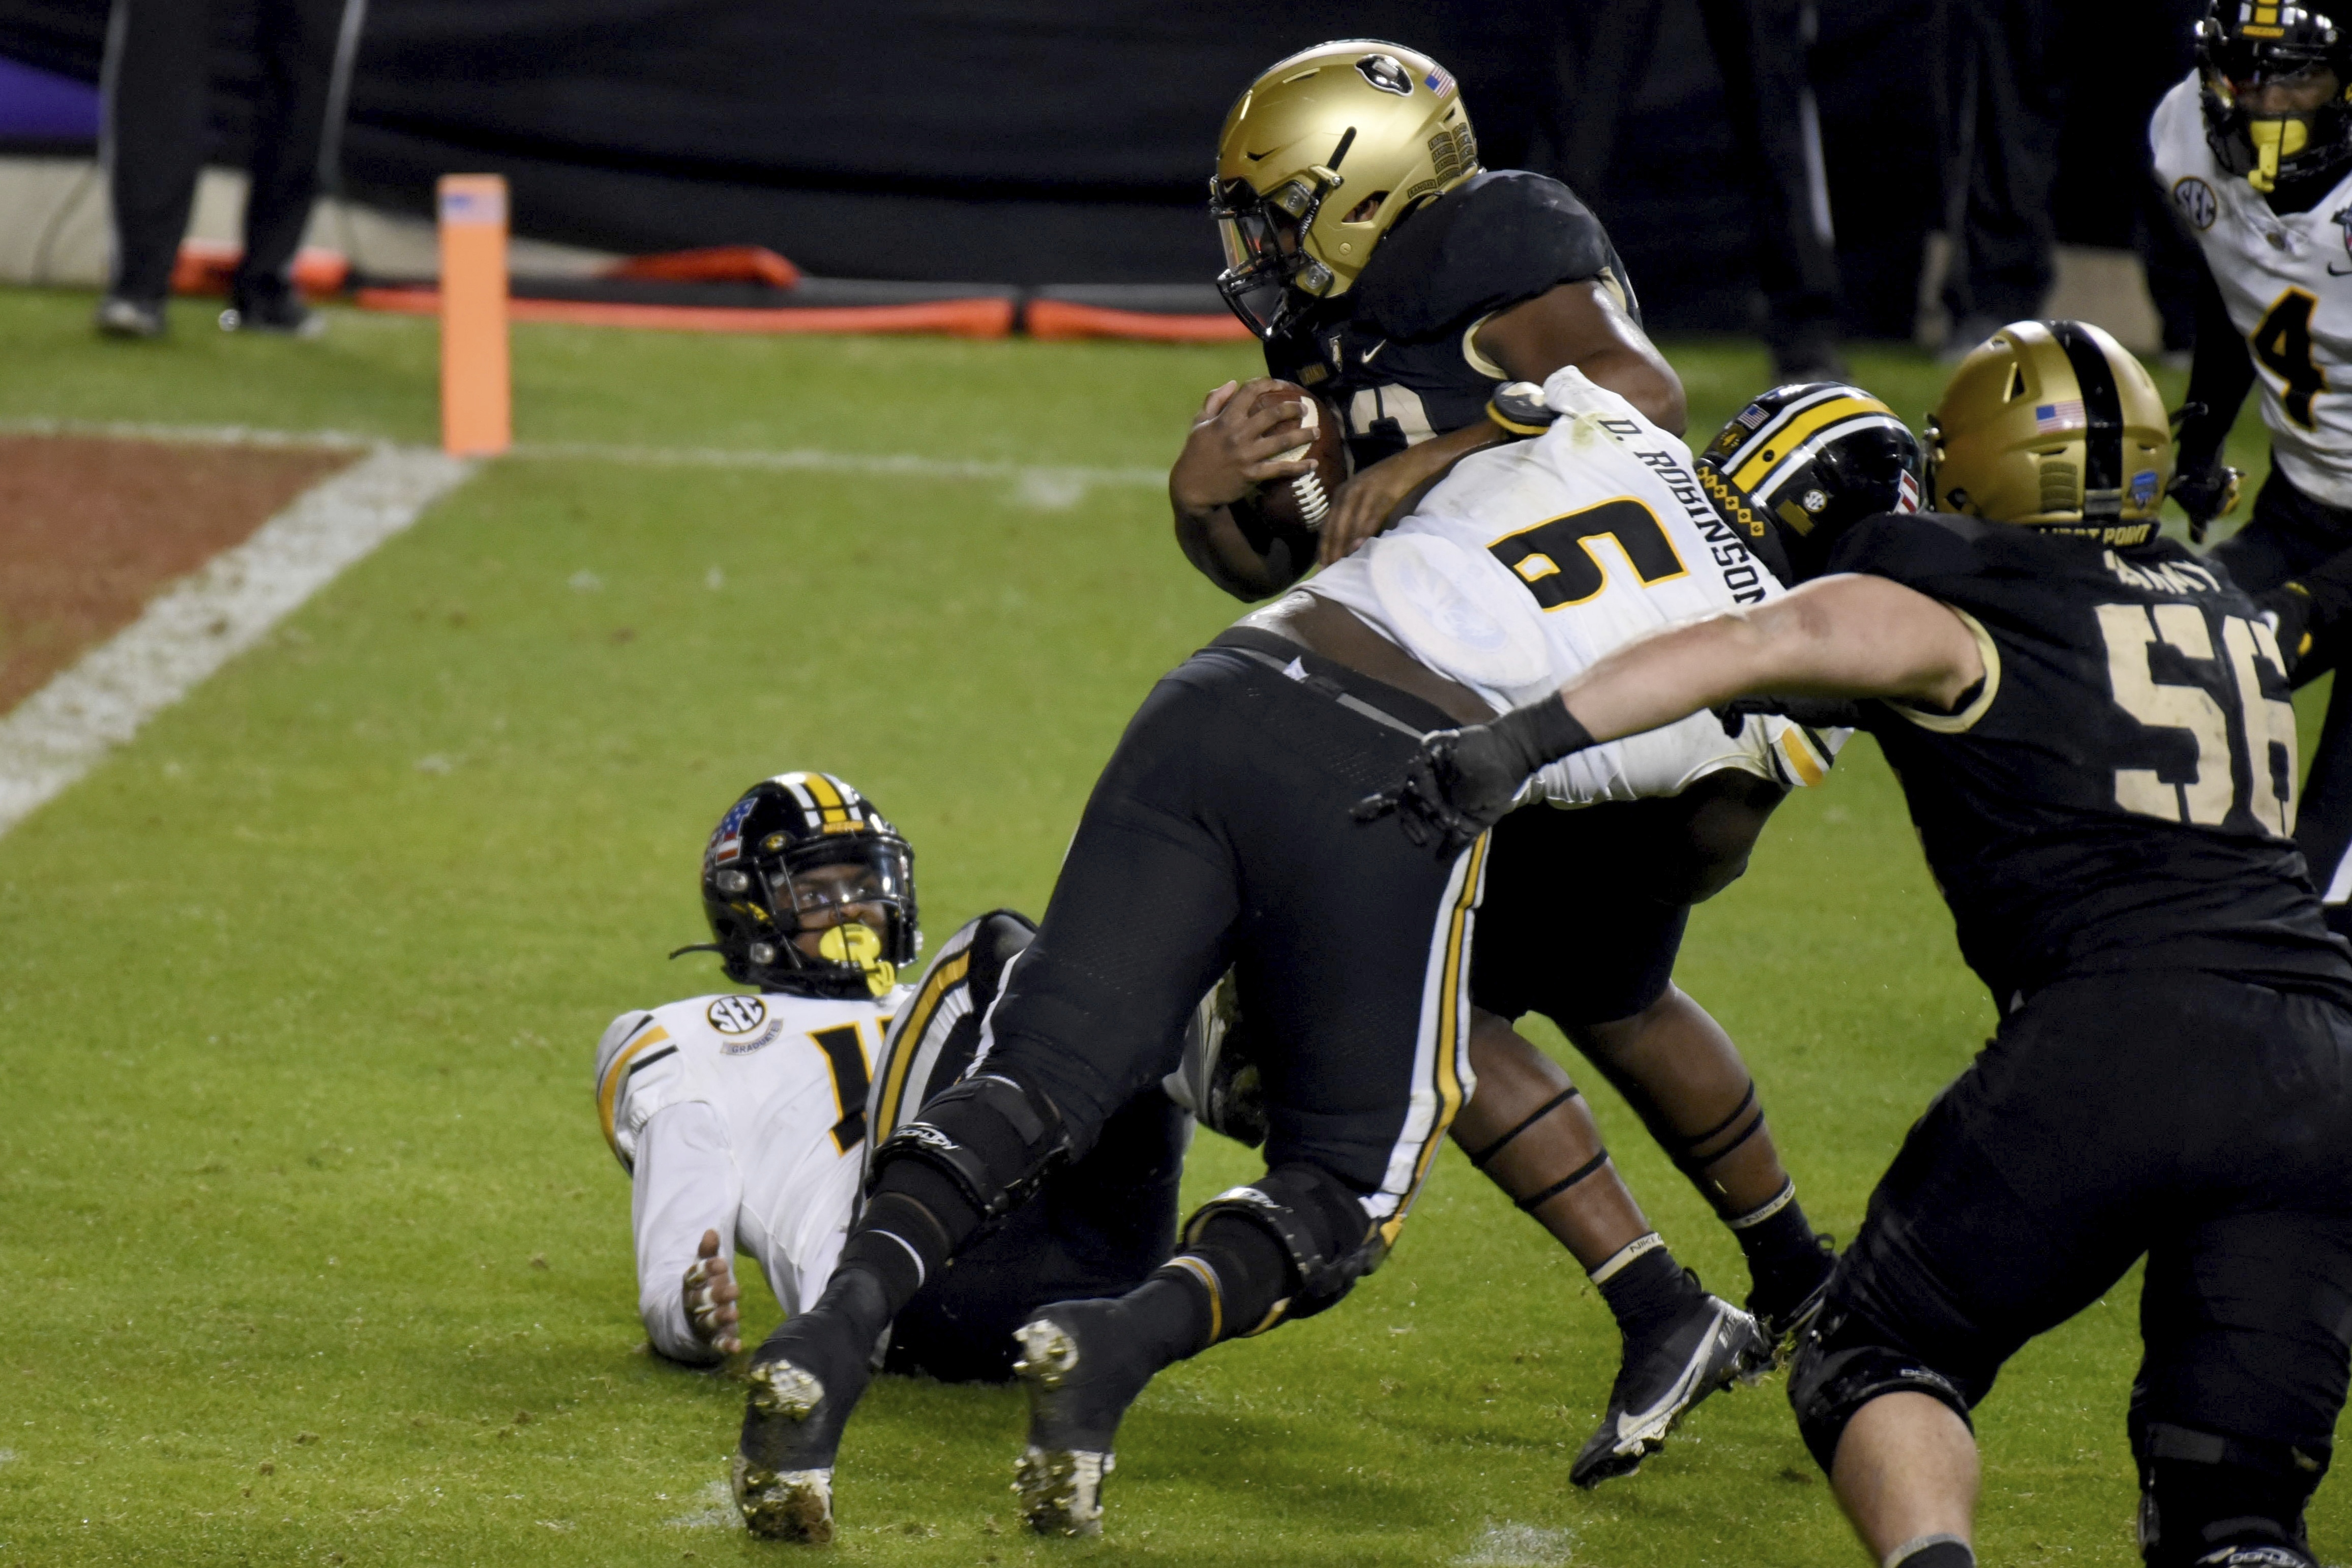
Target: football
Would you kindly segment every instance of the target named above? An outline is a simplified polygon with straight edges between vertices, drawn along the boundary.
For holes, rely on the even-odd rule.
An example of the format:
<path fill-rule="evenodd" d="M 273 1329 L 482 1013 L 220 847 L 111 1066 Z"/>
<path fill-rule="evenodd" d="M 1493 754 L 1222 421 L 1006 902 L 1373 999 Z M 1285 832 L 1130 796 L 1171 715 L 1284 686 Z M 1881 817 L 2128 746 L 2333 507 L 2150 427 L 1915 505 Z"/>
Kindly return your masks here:
<path fill-rule="evenodd" d="M 1278 479 L 1262 484 L 1255 498 L 1256 507 L 1269 521 L 1285 528 L 1318 531 L 1328 511 L 1332 496 L 1349 476 L 1349 460 L 1339 417 L 1318 394 L 1286 382 L 1261 394 L 1258 406 L 1272 399 L 1295 404 L 1303 438 L 1298 444 L 1278 455 L 1282 461 L 1309 459 L 1316 465 L 1312 472 L 1286 480 Z"/>

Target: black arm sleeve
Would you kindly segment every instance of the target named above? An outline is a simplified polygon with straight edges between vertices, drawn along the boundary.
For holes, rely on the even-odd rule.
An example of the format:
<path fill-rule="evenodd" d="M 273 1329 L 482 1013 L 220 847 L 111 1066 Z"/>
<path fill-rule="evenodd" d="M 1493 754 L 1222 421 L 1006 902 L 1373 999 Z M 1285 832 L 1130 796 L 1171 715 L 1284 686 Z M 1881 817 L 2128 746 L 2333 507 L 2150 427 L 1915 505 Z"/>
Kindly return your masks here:
<path fill-rule="evenodd" d="M 2186 399 L 2191 412 L 2179 427 L 2177 471 L 2196 475 L 2210 469 L 2220 457 L 2224 442 L 2255 376 L 2246 343 L 2230 318 L 2215 280 L 2200 256 L 2197 262 L 2198 306 L 2194 360 Z"/>

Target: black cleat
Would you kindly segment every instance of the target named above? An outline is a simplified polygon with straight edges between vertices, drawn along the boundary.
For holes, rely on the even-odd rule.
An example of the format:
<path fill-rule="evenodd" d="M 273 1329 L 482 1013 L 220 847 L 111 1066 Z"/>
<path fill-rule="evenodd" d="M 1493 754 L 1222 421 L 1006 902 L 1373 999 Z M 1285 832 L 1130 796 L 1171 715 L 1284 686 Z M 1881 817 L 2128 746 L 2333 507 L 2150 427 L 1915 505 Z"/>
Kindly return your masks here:
<path fill-rule="evenodd" d="M 1818 1233 L 1813 1238 L 1816 1250 L 1811 1258 L 1800 1260 L 1797 1267 L 1771 1272 L 1759 1280 L 1744 1305 L 1756 1320 L 1770 1350 L 1766 1359 L 1752 1370 L 1758 1377 L 1780 1364 L 1821 1313 L 1837 1259 L 1834 1238 Z"/>
<path fill-rule="evenodd" d="M 1120 1301 L 1104 1299 L 1055 1303 L 1014 1333 L 1019 1353 L 1013 1368 L 1028 1389 L 1031 1410 L 1029 1433 L 1013 1487 L 1029 1526 L 1042 1535 L 1097 1536 L 1102 1529 L 1101 1483 L 1115 1468 L 1113 1447 L 1118 1422 L 1160 1367 L 1137 1343 Z"/>
<path fill-rule="evenodd" d="M 832 1479 L 835 1458 L 845 1424 L 871 1377 L 871 1347 L 835 1313 L 814 1310 L 784 1322 L 756 1352 L 748 1377 L 751 1389 L 730 1479 L 733 1497 L 752 1535 L 822 1545 L 833 1540 Z"/>
<path fill-rule="evenodd" d="M 1691 1407 L 1764 1361 L 1770 1349 L 1753 1317 L 1713 1295 L 1701 1294 L 1661 1333 L 1638 1345 L 1629 1343 L 1602 1422 L 1571 1465 L 1570 1479 L 1578 1487 L 1590 1489 L 1607 1479 L 1634 1472 L 1647 1455 L 1662 1448 L 1665 1436 Z"/>

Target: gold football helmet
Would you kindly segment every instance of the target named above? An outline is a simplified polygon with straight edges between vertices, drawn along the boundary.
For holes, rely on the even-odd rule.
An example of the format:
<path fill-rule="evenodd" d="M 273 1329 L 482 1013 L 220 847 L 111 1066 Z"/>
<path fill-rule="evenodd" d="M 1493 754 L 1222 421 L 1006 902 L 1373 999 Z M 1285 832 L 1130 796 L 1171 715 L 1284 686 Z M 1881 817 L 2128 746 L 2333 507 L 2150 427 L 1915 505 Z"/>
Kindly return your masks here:
<path fill-rule="evenodd" d="M 1972 350 L 1959 364 L 1926 427 L 1929 504 L 1935 509 L 2131 546 L 2152 538 L 2172 465 L 2169 426 L 2160 396 L 2147 371 L 2103 329 L 2074 320 L 2012 322 Z"/>
<path fill-rule="evenodd" d="M 1475 138 L 1453 77 L 1429 57 L 1394 44 L 1360 39 L 1328 42 L 1286 58 L 1260 76 L 1230 110 L 1220 135 L 1211 200 L 1227 264 L 1217 287 L 1240 319 L 1262 338 L 1272 338 L 1316 301 L 1346 294 L 1381 237 L 1403 214 L 1479 172 Z"/>

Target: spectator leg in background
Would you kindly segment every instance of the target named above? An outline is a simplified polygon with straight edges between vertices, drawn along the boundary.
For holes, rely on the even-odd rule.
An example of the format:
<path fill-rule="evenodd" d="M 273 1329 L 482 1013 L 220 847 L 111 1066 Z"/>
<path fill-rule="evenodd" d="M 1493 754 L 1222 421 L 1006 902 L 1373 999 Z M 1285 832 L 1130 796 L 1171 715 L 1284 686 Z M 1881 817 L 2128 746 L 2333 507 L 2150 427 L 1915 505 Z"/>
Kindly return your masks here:
<path fill-rule="evenodd" d="M 113 0 L 103 76 L 104 145 L 112 209 L 113 269 L 110 294 L 148 304 L 164 300 L 209 141 L 207 109 L 212 10 L 206 0 Z"/>
<path fill-rule="evenodd" d="M 238 300 L 259 300 L 285 295 L 291 266 L 319 187 L 320 163 L 335 52 L 347 8 L 363 0 L 260 0 L 255 35 L 260 59 L 263 89 L 256 105 L 250 190 L 245 217 L 245 254 L 233 286 Z"/>
<path fill-rule="evenodd" d="M 1935 41 L 1947 75 L 1938 97 L 1950 261 L 1943 290 L 1957 345 L 1966 346 L 2006 322 L 2037 315 L 2054 278 L 2054 226 L 2050 204 L 2063 121 L 2063 86 L 2054 73 L 2058 18 L 2054 0 L 1937 0 Z"/>
<path fill-rule="evenodd" d="M 1701 14 L 1721 73 L 1742 180 L 1748 187 L 1754 226 L 1752 251 L 1768 308 L 1767 335 L 1773 352 L 1777 380 L 1843 379 L 1846 371 L 1836 350 L 1837 269 L 1819 128 L 1808 68 L 1807 0 L 1700 0 Z"/>

